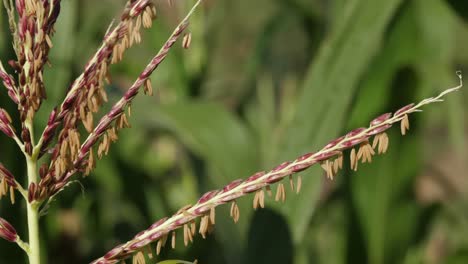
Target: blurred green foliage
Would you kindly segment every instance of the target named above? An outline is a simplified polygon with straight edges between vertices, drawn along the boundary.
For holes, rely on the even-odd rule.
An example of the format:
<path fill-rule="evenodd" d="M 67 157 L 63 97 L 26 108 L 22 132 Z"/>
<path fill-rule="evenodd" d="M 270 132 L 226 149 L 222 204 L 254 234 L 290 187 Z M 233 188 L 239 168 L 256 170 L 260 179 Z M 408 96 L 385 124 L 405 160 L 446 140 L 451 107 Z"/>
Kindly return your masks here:
<path fill-rule="evenodd" d="M 317 149 L 327 142 L 353 128 L 366 125 L 372 118 L 456 84 L 455 69 L 468 71 L 468 2 L 455 0 L 347 0 L 239 0 L 235 1 L 207 0 L 194 16 L 190 28 L 193 38 L 189 51 L 177 46 L 151 78 L 158 93 L 152 98 L 141 96 L 133 103 L 132 128 L 119 133 L 120 139 L 88 178 L 77 177 L 80 183 L 73 184 L 61 193 L 41 221 L 44 256 L 48 263 L 86 263 L 100 256 L 117 244 L 125 241 L 155 221 L 196 200 L 205 191 L 221 187 L 234 179 L 247 177 L 257 171 L 269 169 L 280 162 Z M 251 197 L 240 200 L 241 218 L 237 225 L 228 216 L 228 208 L 218 208 L 215 233 L 204 240 L 196 236 L 194 244 L 184 248 L 180 233 L 176 250 L 165 249 L 158 260 L 173 259 L 197 260 L 201 263 L 406 263 L 468 263 L 468 190 L 466 141 L 466 91 L 449 97 L 446 103 L 429 107 L 424 113 L 412 116 L 411 134 L 401 139 L 395 128 L 390 134 L 390 150 L 386 155 L 360 167 L 358 173 L 346 169 L 332 182 L 324 178 L 320 168 L 313 168 L 303 173 L 303 187 L 299 196 L 288 192 L 285 204 L 276 204 L 269 198 L 266 209 L 255 211 L 251 208 Z M 62 14 L 58 20 L 50 58 L 53 66 L 45 74 L 49 99 L 39 112 L 36 127 L 43 128 L 49 112 L 64 96 L 68 86 L 97 47 L 109 23 L 126 1 L 63 0 Z M 112 102 L 117 100 L 154 54 L 192 1 L 175 1 L 171 8 L 162 0 L 158 2 L 158 18 L 152 28 L 144 33 L 143 44 L 129 50 L 121 64 L 111 67 L 112 83 L 108 88 Z M 25 172 L 23 156 L 7 138 L 0 134 L 0 159 L 23 181 Z M 23 237 L 25 233 L 24 203 L 12 205 L 2 200 L 0 215 L 15 225 Z M 4 63 L 13 58 L 5 12 L 0 13 L 0 57 Z M 15 245 L 0 241 L 0 263 L 24 263 L 26 259 Z M 0 92 L 0 103 L 13 114 L 15 109 L 4 92 Z"/>

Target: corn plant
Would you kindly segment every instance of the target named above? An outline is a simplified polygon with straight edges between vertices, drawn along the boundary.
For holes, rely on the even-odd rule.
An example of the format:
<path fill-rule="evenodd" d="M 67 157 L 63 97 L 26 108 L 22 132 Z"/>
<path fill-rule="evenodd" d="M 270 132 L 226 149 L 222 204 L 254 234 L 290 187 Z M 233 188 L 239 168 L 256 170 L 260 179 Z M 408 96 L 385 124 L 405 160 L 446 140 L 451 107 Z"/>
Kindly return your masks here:
<path fill-rule="evenodd" d="M 175 43 L 180 39 L 182 47 L 189 49 L 191 42 L 191 34 L 186 32 L 189 25 L 189 18 L 202 1 L 198 0 L 175 29 L 161 48 L 119 100 L 113 103 L 109 111 L 97 120 L 97 113 L 105 103 L 110 104 L 106 91 L 106 84 L 110 83 L 109 68 L 122 60 L 127 49 L 141 42 L 141 28 L 150 28 L 157 13 L 157 6 L 149 0 L 129 0 L 119 18 L 109 26 L 101 45 L 86 65 L 82 73 L 71 84 L 64 99 L 50 114 L 44 130 L 38 133 L 33 125 L 35 116 L 43 101 L 47 99 L 47 87 L 44 82 L 43 73 L 49 61 L 48 54 L 53 45 L 54 26 L 60 13 L 61 0 L 4 0 L 11 32 L 16 59 L 8 61 L 9 71 L 0 61 L 0 75 L 9 97 L 17 106 L 19 120 L 13 120 L 5 109 L 0 108 L 0 129 L 5 135 L 14 140 L 25 156 L 28 183 L 22 183 L 0 162 L 0 196 L 8 195 L 14 204 L 18 192 L 26 204 L 28 239 L 24 239 L 8 221 L 0 217 L 0 237 L 21 247 L 27 255 L 31 264 L 39 264 L 41 259 L 39 222 L 40 216 L 66 187 L 79 175 L 90 175 L 99 159 L 108 153 L 111 144 L 118 140 L 119 130 L 130 127 L 132 101 L 142 89 L 145 94 L 153 95 L 153 88 L 149 78 L 166 57 Z M 207 192 L 197 201 L 180 209 L 171 216 L 158 220 L 127 242 L 114 247 L 92 263 L 117 263 L 133 256 L 134 262 L 143 263 L 145 254 L 153 259 L 151 244 L 158 255 L 169 240 L 171 247 L 175 248 L 177 232 L 182 234 L 185 246 L 193 241 L 195 235 L 199 234 L 204 238 L 213 230 L 216 220 L 216 206 L 230 203 L 230 215 L 235 222 L 239 221 L 240 210 L 236 202 L 240 198 L 249 195 L 253 196 L 253 209 L 264 208 L 266 196 L 273 196 L 275 201 L 285 201 L 288 187 L 293 192 L 300 193 L 303 180 L 300 173 L 315 165 L 320 165 L 328 179 L 332 180 L 348 158 L 352 170 L 356 171 L 361 163 L 371 162 L 375 155 L 385 153 L 389 146 L 389 138 L 386 131 L 395 125 L 399 125 L 401 134 L 405 135 L 409 129 L 409 115 L 421 111 L 426 105 L 441 101 L 448 94 L 462 88 L 462 76 L 458 71 L 459 85 L 448 89 L 436 96 L 403 107 L 392 113 L 385 113 L 370 121 L 368 126 L 355 129 L 336 139 L 315 151 L 303 154 L 293 160 L 284 162 L 272 169 L 254 173 L 250 176 L 238 179 L 217 190 Z"/>

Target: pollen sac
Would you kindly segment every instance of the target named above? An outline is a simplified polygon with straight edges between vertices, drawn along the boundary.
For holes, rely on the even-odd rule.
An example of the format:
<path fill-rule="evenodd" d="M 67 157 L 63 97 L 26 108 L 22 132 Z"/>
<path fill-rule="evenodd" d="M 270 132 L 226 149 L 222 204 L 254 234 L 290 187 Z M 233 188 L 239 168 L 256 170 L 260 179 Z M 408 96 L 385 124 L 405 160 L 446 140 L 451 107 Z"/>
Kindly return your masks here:
<path fill-rule="evenodd" d="M 191 33 L 186 33 L 183 38 L 182 45 L 184 49 L 188 49 L 190 46 L 192 38 Z"/>

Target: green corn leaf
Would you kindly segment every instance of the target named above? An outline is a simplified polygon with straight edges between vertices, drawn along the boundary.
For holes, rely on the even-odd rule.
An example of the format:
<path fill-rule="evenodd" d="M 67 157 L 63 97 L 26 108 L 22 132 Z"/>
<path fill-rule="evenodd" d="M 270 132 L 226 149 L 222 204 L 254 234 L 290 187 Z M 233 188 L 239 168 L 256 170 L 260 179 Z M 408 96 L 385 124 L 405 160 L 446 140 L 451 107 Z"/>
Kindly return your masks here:
<path fill-rule="evenodd" d="M 343 9 L 343 21 L 330 31 L 330 35 L 324 40 L 316 58 L 310 66 L 304 82 L 303 89 L 297 107 L 296 116 L 291 127 L 285 132 L 288 136 L 283 145 L 283 153 L 278 160 L 290 159 L 303 152 L 310 151 L 321 146 L 339 134 L 343 128 L 343 122 L 348 116 L 348 112 L 351 100 L 359 82 L 373 57 L 380 48 L 386 28 L 397 8 L 402 1 L 398 0 L 384 1 L 366 1 L 350 1 Z M 303 189 L 300 196 L 288 198 L 285 205 L 278 206 L 288 220 L 292 230 L 294 242 L 298 244 L 303 238 L 311 217 L 319 194 L 320 182 L 323 178 L 317 167 L 304 173 Z"/>

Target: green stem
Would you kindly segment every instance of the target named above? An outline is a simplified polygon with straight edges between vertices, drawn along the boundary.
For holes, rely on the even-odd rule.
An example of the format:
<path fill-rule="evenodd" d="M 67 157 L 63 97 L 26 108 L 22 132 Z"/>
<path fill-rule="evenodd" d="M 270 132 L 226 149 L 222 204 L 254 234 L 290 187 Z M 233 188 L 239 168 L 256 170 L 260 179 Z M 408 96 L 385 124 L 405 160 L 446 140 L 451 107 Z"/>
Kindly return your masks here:
<path fill-rule="evenodd" d="M 29 244 L 21 240 L 22 239 L 18 236 L 16 240 L 17 245 L 22 249 L 29 255 L 30 253 Z"/>
<path fill-rule="evenodd" d="M 29 256 L 28 254 L 30 264 L 40 264 L 40 251 L 39 228 L 39 221 L 38 206 L 37 202 L 27 202 L 27 214 L 29 237 Z M 27 160 L 28 183 L 30 184 L 37 181 L 37 160 L 34 154 L 33 157 L 27 156 L 26 160 Z"/>

